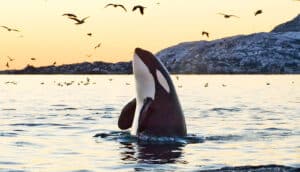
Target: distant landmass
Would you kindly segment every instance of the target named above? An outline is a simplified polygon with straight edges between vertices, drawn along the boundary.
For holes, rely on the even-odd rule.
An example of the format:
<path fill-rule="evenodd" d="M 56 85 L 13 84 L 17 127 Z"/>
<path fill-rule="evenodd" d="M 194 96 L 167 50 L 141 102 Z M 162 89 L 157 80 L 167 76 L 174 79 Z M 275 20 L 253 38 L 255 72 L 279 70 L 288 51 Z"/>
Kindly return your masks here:
<path fill-rule="evenodd" d="M 167 48 L 155 54 L 166 66 L 171 73 L 182 74 L 300 74 L 300 14 L 297 17 L 290 21 L 282 24 L 274 28 L 271 32 L 257 33 L 249 35 L 241 35 L 210 41 L 201 41 L 181 43 L 177 45 Z M 108 63 L 104 62 L 95 62 L 91 63 L 85 62 L 84 63 L 72 64 L 57 66 L 52 66 L 38 67 L 28 66 L 21 70 L 12 70 L 0 71 L 0 74 L 132 74 L 132 69 L 131 62 Z"/>

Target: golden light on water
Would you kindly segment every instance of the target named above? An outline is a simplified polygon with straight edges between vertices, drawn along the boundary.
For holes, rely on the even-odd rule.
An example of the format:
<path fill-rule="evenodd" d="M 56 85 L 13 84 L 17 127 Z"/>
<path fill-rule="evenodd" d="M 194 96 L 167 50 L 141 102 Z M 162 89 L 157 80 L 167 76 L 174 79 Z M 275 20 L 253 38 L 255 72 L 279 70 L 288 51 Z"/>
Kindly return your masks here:
<path fill-rule="evenodd" d="M 20 33 L 12 32 L 8 32 L 4 29 L 0 28 L 0 70 L 6 69 L 7 56 L 17 59 L 10 63 L 11 68 L 22 68 L 30 63 L 35 66 L 51 65 L 55 60 L 59 64 L 63 64 L 87 61 L 109 61 L 113 62 L 129 60 L 132 56 L 133 50 L 137 46 L 145 48 L 155 52 L 167 47 L 182 42 L 208 39 L 200 35 L 203 30 L 210 32 L 210 36 L 209 40 L 240 34 L 246 34 L 258 32 L 267 32 L 277 25 L 293 18 L 299 13 L 300 6 L 300 2 L 289 0 L 249 0 L 245 1 L 237 0 L 191 0 L 187 1 L 179 0 L 169 1 L 165 0 L 149 1 L 145 0 L 141 1 L 124 0 L 120 1 L 78 0 L 25 0 L 2 0 L 0 8 L 1 13 L 0 18 L 0 24 L 14 28 L 21 29 Z M 61 15 L 66 12 L 75 14 L 82 18 L 90 15 L 85 24 L 78 26 L 74 25 L 74 22 Z M 107 3 L 120 3 L 125 5 L 129 9 L 127 13 L 120 9 L 116 8 L 103 8 Z M 136 4 L 140 4 L 146 6 L 145 15 L 141 16 L 138 12 L 131 12 L 131 8 Z M 241 18 L 224 19 L 219 13 L 220 12 L 238 15 Z M 264 13 L 254 18 L 254 12 L 259 9 L 262 9 Z M 101 48 L 94 50 L 94 46 L 101 42 L 102 44 Z M 94 35 L 91 37 L 85 35 L 90 32 Z M 38 59 L 35 61 L 30 61 L 32 57 Z"/>

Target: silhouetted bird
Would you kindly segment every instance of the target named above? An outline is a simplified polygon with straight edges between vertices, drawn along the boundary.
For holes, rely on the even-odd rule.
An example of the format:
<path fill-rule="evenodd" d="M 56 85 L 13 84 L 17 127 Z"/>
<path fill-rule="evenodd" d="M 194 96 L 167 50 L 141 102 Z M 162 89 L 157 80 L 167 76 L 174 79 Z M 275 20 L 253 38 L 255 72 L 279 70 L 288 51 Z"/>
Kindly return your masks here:
<path fill-rule="evenodd" d="M 268 83 L 267 81 L 266 85 L 270 85 L 269 81 Z"/>
<path fill-rule="evenodd" d="M 87 33 L 88 36 L 92 36 L 92 33 Z"/>
<path fill-rule="evenodd" d="M 79 25 L 85 23 L 85 20 L 89 18 L 89 17 L 90 16 L 86 17 L 80 20 L 81 19 L 71 17 L 71 19 L 69 16 L 69 19 L 76 21 L 76 23 L 74 24 Z"/>
<path fill-rule="evenodd" d="M 56 64 L 56 60 L 55 63 L 54 61 L 52 65 L 55 66 Z"/>
<path fill-rule="evenodd" d="M 99 44 L 98 44 L 93 48 L 95 49 L 100 48 L 101 44 L 100 42 Z"/>
<path fill-rule="evenodd" d="M 5 29 L 10 32 L 12 31 L 19 32 L 21 32 L 19 30 L 7 27 L 8 26 L 0 26 L 1 27 Z"/>
<path fill-rule="evenodd" d="M 9 56 L 6 57 L 10 60 L 8 61 L 14 61 L 16 59 L 14 59 Z"/>
<path fill-rule="evenodd" d="M 8 68 L 10 67 L 8 61 L 6 64 L 7 69 Z"/>
<path fill-rule="evenodd" d="M 224 16 L 224 18 L 228 19 L 229 18 L 233 17 L 240 18 L 238 16 L 234 15 L 227 14 L 223 13 L 217 13 Z"/>
<path fill-rule="evenodd" d="M 70 13 L 65 13 L 61 16 L 66 16 L 70 18 L 76 18 L 78 17 L 74 14 Z"/>
<path fill-rule="evenodd" d="M 106 8 L 110 6 L 113 6 L 114 8 L 121 7 L 123 9 L 124 9 L 125 12 L 127 12 L 127 9 L 123 6 L 125 5 L 119 4 L 115 4 L 109 3 L 111 4 L 108 4 L 104 7 Z"/>
<path fill-rule="evenodd" d="M 202 36 L 207 36 L 208 39 L 209 37 L 209 33 L 205 31 L 203 31 L 202 34 Z"/>
<path fill-rule="evenodd" d="M 263 13 L 263 11 L 262 10 L 258 10 L 253 14 L 256 16 Z"/>
<path fill-rule="evenodd" d="M 37 59 L 35 58 L 30 58 L 30 60 L 34 61 L 35 60 Z"/>
<path fill-rule="evenodd" d="M 139 5 L 137 5 L 133 7 L 132 11 L 136 11 L 135 10 L 139 9 L 140 13 L 143 15 L 144 14 L 144 10 L 146 7 Z"/>

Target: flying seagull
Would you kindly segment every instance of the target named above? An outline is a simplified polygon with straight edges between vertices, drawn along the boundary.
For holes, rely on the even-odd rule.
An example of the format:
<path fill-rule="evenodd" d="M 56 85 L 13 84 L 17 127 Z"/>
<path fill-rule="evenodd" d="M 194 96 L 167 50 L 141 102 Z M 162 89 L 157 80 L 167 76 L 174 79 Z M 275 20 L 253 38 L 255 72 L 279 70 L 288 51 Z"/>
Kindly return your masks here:
<path fill-rule="evenodd" d="M 139 5 L 137 5 L 133 7 L 132 11 L 134 11 L 138 9 L 139 9 L 139 10 L 142 16 L 144 14 L 144 10 L 146 7 Z"/>
<path fill-rule="evenodd" d="M 33 61 L 37 59 L 35 58 L 29 58 Z"/>
<path fill-rule="evenodd" d="M 86 33 L 88 34 L 86 35 L 91 37 L 92 35 L 92 33 Z"/>
<path fill-rule="evenodd" d="M 7 27 L 8 26 L 0 26 L 1 27 L 5 29 L 10 32 L 12 31 L 19 32 L 21 32 L 19 30 Z"/>
<path fill-rule="evenodd" d="M 125 5 L 119 4 L 115 4 L 111 3 L 109 4 L 108 4 L 104 7 L 106 8 L 110 6 L 113 6 L 115 8 L 119 7 L 123 9 L 124 9 L 125 12 L 127 12 L 127 9 L 123 6 Z"/>
<path fill-rule="evenodd" d="M 72 18 L 68 18 L 75 21 L 77 22 L 74 24 L 79 25 L 85 23 L 85 20 L 89 18 L 89 17 L 90 16 L 86 17 L 80 20 L 81 19 L 70 17 Z"/>
<path fill-rule="evenodd" d="M 258 10 L 253 14 L 256 16 L 263 13 L 263 11 L 262 10 Z"/>
<path fill-rule="evenodd" d="M 101 44 L 100 42 L 99 44 L 98 44 L 93 48 L 95 49 L 100 48 Z"/>
<path fill-rule="evenodd" d="M 205 31 L 202 31 L 202 36 L 207 36 L 208 39 L 209 37 L 209 33 Z"/>
<path fill-rule="evenodd" d="M 233 17 L 240 18 L 238 16 L 229 14 L 222 13 L 218 13 L 219 15 L 223 15 L 225 19 L 226 18 L 227 19 Z"/>
<path fill-rule="evenodd" d="M 76 18 L 78 17 L 74 14 L 70 13 L 65 13 L 61 16 L 66 16 L 70 18 Z"/>

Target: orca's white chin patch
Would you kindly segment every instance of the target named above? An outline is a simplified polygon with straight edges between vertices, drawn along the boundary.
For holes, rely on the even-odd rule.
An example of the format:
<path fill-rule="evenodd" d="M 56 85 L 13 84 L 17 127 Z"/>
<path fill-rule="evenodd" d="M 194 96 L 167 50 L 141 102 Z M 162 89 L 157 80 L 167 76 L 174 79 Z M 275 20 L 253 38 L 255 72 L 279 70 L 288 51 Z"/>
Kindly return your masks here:
<path fill-rule="evenodd" d="M 150 98 L 154 99 L 155 95 L 155 80 L 148 67 L 137 54 L 134 54 L 133 62 L 133 73 L 135 78 L 136 88 L 136 101 L 137 101 L 135 113 L 132 128 L 131 135 L 136 135 L 137 134 L 138 124 L 141 108 L 142 109 L 144 101 L 146 98 Z"/>
<path fill-rule="evenodd" d="M 137 99 L 142 98 L 143 100 L 148 97 L 154 99 L 155 91 L 155 81 L 153 76 L 151 73 L 149 68 L 148 67 L 141 59 L 137 54 L 134 55 L 133 66 L 133 71 L 136 83 Z"/>

